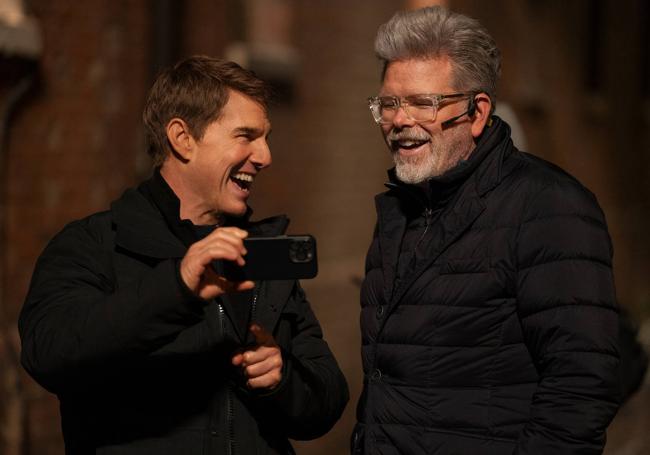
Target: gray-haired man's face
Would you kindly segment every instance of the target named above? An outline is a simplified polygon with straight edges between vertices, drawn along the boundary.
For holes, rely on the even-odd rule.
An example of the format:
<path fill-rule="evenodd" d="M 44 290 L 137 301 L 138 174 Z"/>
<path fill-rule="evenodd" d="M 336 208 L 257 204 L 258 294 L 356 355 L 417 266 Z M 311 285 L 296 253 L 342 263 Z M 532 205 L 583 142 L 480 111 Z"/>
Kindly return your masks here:
<path fill-rule="evenodd" d="M 391 123 L 380 126 L 394 160 L 398 178 L 406 183 L 419 183 L 429 178 L 441 175 L 469 156 L 474 147 L 474 143 L 470 128 L 470 121 L 465 118 L 446 126 L 441 123 L 463 113 L 467 106 L 465 102 L 442 103 L 434 121 L 417 122 L 408 117 L 404 109 L 400 108 Z M 452 65 L 446 57 L 434 59 L 415 59 L 395 61 L 388 64 L 380 92 L 381 96 L 391 95 L 401 97 L 418 94 L 450 94 L 458 91 L 452 86 Z"/>

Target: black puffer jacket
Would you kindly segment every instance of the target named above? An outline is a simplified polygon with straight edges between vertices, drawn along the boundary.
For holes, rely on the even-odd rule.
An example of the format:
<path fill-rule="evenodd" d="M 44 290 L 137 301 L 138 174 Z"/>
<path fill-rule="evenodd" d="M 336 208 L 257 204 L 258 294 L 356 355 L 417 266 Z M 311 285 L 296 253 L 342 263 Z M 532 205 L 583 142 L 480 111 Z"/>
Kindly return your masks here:
<path fill-rule="evenodd" d="M 511 141 L 509 127 L 498 119 L 485 131 L 468 164 L 470 171 L 445 201 L 437 217 L 421 208 L 433 218 L 421 223 L 421 239 L 405 243 L 415 247 L 411 271 L 396 279 L 401 240 L 418 219 L 408 219 L 406 207 L 412 203 L 398 185 L 377 197 L 378 224 L 368 255 L 361 300 L 362 357 L 365 376 L 363 393 L 358 406 L 358 424 L 353 435 L 353 448 L 361 454 L 472 454 L 600 454 L 605 441 L 605 430 L 618 408 L 617 363 L 617 311 L 612 274 L 612 249 L 603 214 L 593 195 L 569 175 L 547 162 L 516 150 Z M 401 252 L 400 261 L 409 257 L 408 252 Z"/>
<path fill-rule="evenodd" d="M 241 386 L 244 382 L 230 362 L 233 352 L 244 344 L 246 336 L 233 320 L 233 301 L 228 296 L 209 303 L 192 297 L 177 278 L 177 262 L 187 248 L 170 232 L 161 215 L 138 190 L 129 190 L 107 211 L 70 224 L 52 240 L 38 261 L 19 324 L 23 344 L 22 363 L 36 380 L 60 398 L 66 454 L 140 455 L 257 454 L 294 453 L 286 438 L 309 439 L 326 433 L 342 413 L 348 397 L 346 382 L 323 338 L 317 321 L 297 281 L 258 282 L 255 292 L 253 318 L 272 333 L 282 349 L 285 366 L 283 381 L 270 394 L 249 393 Z M 246 226 L 254 234 L 277 234 L 284 221 Z"/>

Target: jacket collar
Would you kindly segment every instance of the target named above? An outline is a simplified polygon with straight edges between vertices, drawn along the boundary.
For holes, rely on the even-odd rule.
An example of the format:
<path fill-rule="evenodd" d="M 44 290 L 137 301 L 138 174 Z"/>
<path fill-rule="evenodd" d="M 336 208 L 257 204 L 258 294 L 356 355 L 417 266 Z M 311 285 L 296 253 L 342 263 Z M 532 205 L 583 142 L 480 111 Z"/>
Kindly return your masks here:
<path fill-rule="evenodd" d="M 378 214 L 378 232 L 384 275 L 384 290 L 386 301 L 391 302 L 389 310 L 396 305 L 413 282 L 457 239 L 466 231 L 485 208 L 484 198 L 487 193 L 497 186 L 503 177 L 502 166 L 504 161 L 513 149 L 509 126 L 498 117 L 494 117 L 494 123 L 484 131 L 473 153 L 473 157 L 470 161 L 471 171 L 442 209 L 439 217 L 435 223 L 428 228 L 432 230 L 427 238 L 428 243 L 422 246 L 427 250 L 427 259 L 417 266 L 415 272 L 395 287 L 396 269 L 401 243 L 407 223 L 402 204 L 403 195 L 396 186 L 391 186 L 388 192 L 376 196 L 376 206 Z"/>
<path fill-rule="evenodd" d="M 168 227 L 176 237 L 180 239 L 187 247 L 197 240 L 197 229 L 189 219 L 180 219 L 180 200 L 162 176 L 158 166 L 154 171 L 153 176 L 139 185 L 138 189 L 161 213 Z"/>
<path fill-rule="evenodd" d="M 176 258 L 182 257 L 187 249 L 183 242 L 172 233 L 160 211 L 139 191 L 135 189 L 129 189 L 117 200 L 110 205 L 113 216 L 113 221 L 116 232 L 116 244 L 120 247 L 140 255 L 157 259 Z"/>
<path fill-rule="evenodd" d="M 483 196 L 497 186 L 501 181 L 504 176 L 503 164 L 515 149 L 511 137 L 511 129 L 509 125 L 497 116 L 493 116 L 493 124 L 484 133 L 478 143 L 475 152 L 481 155 L 480 162 L 474 173 L 476 189 L 478 195 Z"/>

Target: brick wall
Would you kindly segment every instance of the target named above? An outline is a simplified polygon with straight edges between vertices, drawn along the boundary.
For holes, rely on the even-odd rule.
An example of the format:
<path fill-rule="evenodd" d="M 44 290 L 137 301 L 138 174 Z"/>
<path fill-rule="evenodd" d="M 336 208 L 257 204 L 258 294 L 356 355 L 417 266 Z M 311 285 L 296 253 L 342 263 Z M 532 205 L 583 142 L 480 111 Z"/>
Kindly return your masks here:
<path fill-rule="evenodd" d="M 142 139 L 139 117 L 145 89 L 148 83 L 150 25 L 145 2 L 91 0 L 80 2 L 69 0 L 34 0 L 30 5 L 43 33 L 44 49 L 39 65 L 37 82 L 12 119 L 5 159 L 7 168 L 5 213 L 6 237 L 3 247 L 5 276 L 2 291 L 8 319 L 14 321 L 22 304 L 36 257 L 49 239 L 69 221 L 106 208 L 109 202 L 135 180 L 137 160 L 141 159 Z M 25 454 L 63 454 L 57 400 L 23 374 L 20 393 L 25 405 Z"/>

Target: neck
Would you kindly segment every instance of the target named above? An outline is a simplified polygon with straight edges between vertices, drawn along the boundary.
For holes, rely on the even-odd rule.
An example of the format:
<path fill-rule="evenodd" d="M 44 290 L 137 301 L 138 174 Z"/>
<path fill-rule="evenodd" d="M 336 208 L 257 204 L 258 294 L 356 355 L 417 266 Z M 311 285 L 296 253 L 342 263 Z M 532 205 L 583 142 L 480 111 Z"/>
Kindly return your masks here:
<path fill-rule="evenodd" d="M 160 170 L 161 175 L 180 201 L 180 219 L 188 219 L 195 225 L 207 225 L 222 224 L 222 215 L 206 207 L 202 200 L 195 192 L 190 184 L 184 179 L 182 174 L 173 161 L 168 159 L 163 164 Z"/>

